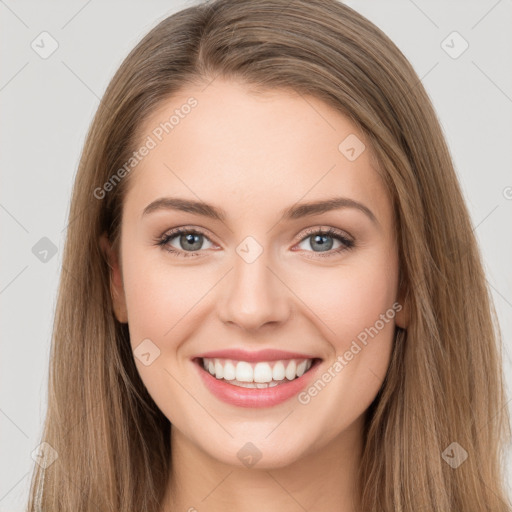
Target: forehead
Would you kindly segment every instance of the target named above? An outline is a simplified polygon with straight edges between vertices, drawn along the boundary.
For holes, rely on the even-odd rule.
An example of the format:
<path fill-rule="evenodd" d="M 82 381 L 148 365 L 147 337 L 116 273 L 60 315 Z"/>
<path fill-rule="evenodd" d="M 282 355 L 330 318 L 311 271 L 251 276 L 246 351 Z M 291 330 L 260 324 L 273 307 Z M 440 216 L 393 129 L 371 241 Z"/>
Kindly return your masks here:
<path fill-rule="evenodd" d="M 383 183 L 377 171 L 371 151 L 363 135 L 347 117 L 315 97 L 302 95 L 290 90 L 277 89 L 256 93 L 243 83 L 216 79 L 208 85 L 187 87 L 164 102 L 142 125 L 139 134 L 140 145 L 150 141 L 151 148 L 132 172 L 132 182 L 126 200 L 140 209 L 156 198 L 164 195 L 186 197 L 213 202 L 229 211 L 229 203 L 239 210 L 263 212 L 277 204 L 279 210 L 302 199 L 310 201 L 328 196 L 341 195 L 372 204 L 381 203 L 386 200 Z M 376 209 L 387 207 L 377 204 Z"/>

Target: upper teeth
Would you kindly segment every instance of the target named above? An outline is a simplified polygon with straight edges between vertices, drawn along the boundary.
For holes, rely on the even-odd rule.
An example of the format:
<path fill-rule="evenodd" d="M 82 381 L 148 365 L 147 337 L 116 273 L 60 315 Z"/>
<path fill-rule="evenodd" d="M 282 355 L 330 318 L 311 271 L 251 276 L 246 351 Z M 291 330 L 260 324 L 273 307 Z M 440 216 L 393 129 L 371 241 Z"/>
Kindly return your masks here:
<path fill-rule="evenodd" d="M 263 362 L 251 363 L 244 361 L 238 361 L 227 359 L 219 359 L 203 358 L 203 366 L 207 371 L 218 379 L 235 380 L 243 382 L 269 383 L 272 381 L 282 381 L 285 377 L 289 380 L 292 380 L 303 375 L 311 366 L 313 359 L 303 359 L 281 360 L 270 362 Z"/>

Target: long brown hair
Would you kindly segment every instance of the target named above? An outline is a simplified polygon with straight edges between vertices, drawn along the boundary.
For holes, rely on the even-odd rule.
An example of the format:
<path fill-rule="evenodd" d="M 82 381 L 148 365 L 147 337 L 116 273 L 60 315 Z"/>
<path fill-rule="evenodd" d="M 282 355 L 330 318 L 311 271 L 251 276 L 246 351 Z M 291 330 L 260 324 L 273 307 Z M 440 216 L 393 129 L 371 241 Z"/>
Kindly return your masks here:
<path fill-rule="evenodd" d="M 52 341 L 47 412 L 41 439 L 49 459 L 59 457 L 45 468 L 35 465 L 28 510 L 127 512 L 159 512 L 170 472 L 170 423 L 152 400 L 138 375 L 130 346 L 127 325 L 116 321 L 112 308 L 109 267 L 98 242 L 104 232 L 118 251 L 122 205 L 130 177 L 129 173 L 102 195 L 97 193 L 129 160 L 141 137 L 141 124 L 164 101 L 190 84 L 207 84 L 218 76 L 240 80 L 261 91 L 284 88 L 319 98 L 349 118 L 368 138 L 393 201 L 397 228 L 401 280 L 409 313 L 407 331 L 397 328 L 391 362 L 382 387 L 367 413 L 359 491 L 363 511 L 423 511 L 506 512 L 510 505 L 504 489 L 502 455 L 511 432 L 502 376 L 500 332 L 472 227 L 440 125 L 421 81 L 403 54 L 384 33 L 357 12 L 335 0 L 218 0 L 186 8 L 157 24 L 128 55 L 107 88 L 87 136 L 73 190 Z M 460 460 L 468 456 L 458 467 L 448 462 L 456 456 Z"/>

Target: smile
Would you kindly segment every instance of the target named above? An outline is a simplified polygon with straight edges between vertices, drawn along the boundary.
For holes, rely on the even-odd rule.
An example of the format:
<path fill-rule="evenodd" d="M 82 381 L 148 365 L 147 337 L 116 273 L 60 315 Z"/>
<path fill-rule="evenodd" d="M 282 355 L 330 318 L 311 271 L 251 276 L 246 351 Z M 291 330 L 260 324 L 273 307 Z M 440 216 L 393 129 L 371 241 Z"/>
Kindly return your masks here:
<path fill-rule="evenodd" d="M 217 379 L 227 381 L 233 385 L 249 388 L 255 388 L 262 389 L 275 386 L 295 379 L 302 376 L 312 365 L 314 359 L 301 359 L 281 360 L 269 362 L 256 362 L 238 361 L 230 359 L 208 358 L 202 358 L 202 365 L 209 373 Z"/>
<path fill-rule="evenodd" d="M 222 401 L 240 407 L 269 407 L 283 402 L 298 394 L 309 382 L 322 360 L 318 358 L 298 359 L 284 359 L 272 361 L 264 361 L 252 362 L 232 359 L 197 357 L 192 360 L 200 375 L 201 379 L 211 393 Z"/>

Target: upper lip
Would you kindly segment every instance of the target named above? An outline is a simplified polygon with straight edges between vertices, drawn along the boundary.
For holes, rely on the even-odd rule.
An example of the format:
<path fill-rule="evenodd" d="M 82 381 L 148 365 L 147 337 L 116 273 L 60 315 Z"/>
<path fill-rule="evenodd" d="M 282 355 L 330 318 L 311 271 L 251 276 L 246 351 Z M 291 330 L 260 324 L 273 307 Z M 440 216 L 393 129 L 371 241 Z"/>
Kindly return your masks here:
<path fill-rule="evenodd" d="M 263 361 L 273 361 L 289 359 L 316 359 L 316 356 L 305 354 L 274 349 L 267 349 L 256 351 L 248 351 L 240 349 L 225 349 L 223 350 L 211 351 L 202 353 L 196 356 L 196 358 L 215 358 L 239 360 L 248 362 Z"/>

